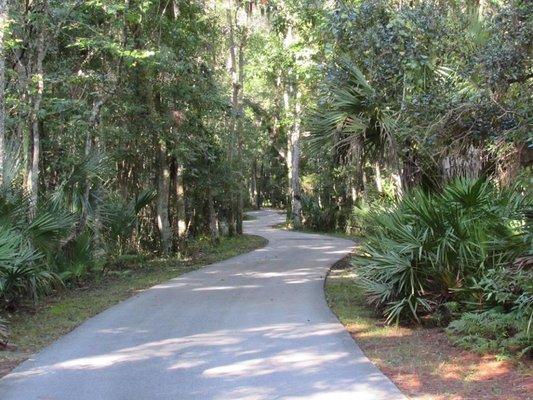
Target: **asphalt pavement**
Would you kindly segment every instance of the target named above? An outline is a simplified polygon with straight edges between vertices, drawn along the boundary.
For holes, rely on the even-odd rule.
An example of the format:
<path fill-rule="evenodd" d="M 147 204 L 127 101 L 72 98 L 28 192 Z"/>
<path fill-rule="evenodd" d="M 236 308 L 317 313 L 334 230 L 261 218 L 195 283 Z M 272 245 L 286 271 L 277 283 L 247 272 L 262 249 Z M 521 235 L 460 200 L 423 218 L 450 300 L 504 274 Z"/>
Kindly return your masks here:
<path fill-rule="evenodd" d="M 254 219 L 245 223 L 245 232 L 265 237 L 270 242 L 266 247 L 189 273 L 145 291 L 89 320 L 20 366 L 0 381 L 0 400 L 272 400 L 276 399 L 337 400 L 392 400 L 406 399 L 393 384 L 364 355 L 327 306 L 322 288 L 329 267 L 349 253 L 355 243 L 340 238 L 275 229 L 273 225 L 284 221 L 284 216 L 277 211 L 265 210 L 249 213 Z"/>

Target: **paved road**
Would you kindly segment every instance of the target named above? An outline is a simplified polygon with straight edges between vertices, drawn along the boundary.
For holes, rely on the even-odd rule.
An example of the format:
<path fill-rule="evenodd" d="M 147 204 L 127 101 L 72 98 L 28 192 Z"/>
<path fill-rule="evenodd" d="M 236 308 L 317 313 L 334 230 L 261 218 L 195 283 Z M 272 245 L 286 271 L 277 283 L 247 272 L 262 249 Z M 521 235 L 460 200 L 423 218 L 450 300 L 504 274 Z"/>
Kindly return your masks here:
<path fill-rule="evenodd" d="M 394 385 L 365 357 L 328 308 L 323 295 L 323 282 L 329 266 L 346 255 L 354 243 L 342 239 L 277 230 L 270 225 L 284 221 L 282 216 L 270 210 L 252 213 L 257 219 L 246 222 L 246 233 L 261 235 L 270 241 L 266 247 L 182 276 L 146 291 L 112 308 L 90 320 L 24 364 L 0 381 L 0 399 L 5 400 L 244 400 L 282 399 L 337 400 L 404 399 Z"/>

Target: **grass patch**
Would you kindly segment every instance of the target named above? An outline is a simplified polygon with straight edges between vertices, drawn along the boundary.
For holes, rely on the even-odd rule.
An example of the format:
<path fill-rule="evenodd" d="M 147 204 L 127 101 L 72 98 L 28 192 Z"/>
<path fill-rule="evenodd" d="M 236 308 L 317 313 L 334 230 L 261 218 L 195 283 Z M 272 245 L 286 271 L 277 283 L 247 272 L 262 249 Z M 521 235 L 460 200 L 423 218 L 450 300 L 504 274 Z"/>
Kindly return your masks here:
<path fill-rule="evenodd" d="M 356 270 L 349 268 L 349 262 L 345 261 L 331 272 L 325 286 L 327 300 L 332 309 L 365 353 L 404 393 L 413 398 L 426 400 L 463 399 L 506 400 L 518 400 L 527 398 L 532 388 L 531 363 L 518 363 L 509 360 L 500 360 L 490 355 L 483 356 L 462 350 L 452 345 L 450 341 L 442 329 L 430 329 L 395 326 L 387 326 L 383 322 L 366 303 L 362 290 L 358 287 Z"/>
<path fill-rule="evenodd" d="M 195 245 L 191 256 L 180 259 L 175 258 L 148 260 L 138 257 L 123 258 L 82 287 L 70 288 L 53 294 L 42 301 L 36 309 L 29 309 L 6 315 L 10 331 L 9 341 L 13 344 L 8 351 L 0 351 L 0 377 L 16 365 L 70 331 L 88 319 L 138 292 L 204 266 L 248 252 L 266 245 L 267 240 L 258 236 L 244 235 L 239 237 L 222 239 L 220 245 L 214 247 L 206 242 L 201 242 Z"/>

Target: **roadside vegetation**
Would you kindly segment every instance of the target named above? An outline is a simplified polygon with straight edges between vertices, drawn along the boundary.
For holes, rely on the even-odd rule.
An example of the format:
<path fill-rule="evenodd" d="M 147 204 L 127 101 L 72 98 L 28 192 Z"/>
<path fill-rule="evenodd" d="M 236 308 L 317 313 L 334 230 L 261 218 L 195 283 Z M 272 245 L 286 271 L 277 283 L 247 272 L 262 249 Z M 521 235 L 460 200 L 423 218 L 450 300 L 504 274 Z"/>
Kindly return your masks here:
<path fill-rule="evenodd" d="M 533 351 L 533 274 L 529 253 L 533 237 L 530 225 L 526 224 L 526 214 L 533 205 L 520 191 L 511 189 L 499 190 L 486 181 L 455 180 L 437 194 L 413 190 L 394 206 L 380 210 L 373 210 L 365 218 L 366 232 L 354 261 L 362 288 L 368 300 L 386 319 L 387 323 L 412 322 L 446 326 L 456 343 L 473 350 L 527 356 Z"/>
<path fill-rule="evenodd" d="M 360 238 L 361 245 L 352 261 L 364 298 L 386 324 L 445 328 L 453 344 L 477 352 L 511 357 L 530 363 L 533 352 L 533 249 L 531 221 L 531 101 L 528 94 L 531 84 L 531 25 L 533 10 L 529 2 L 454 3 L 416 2 L 406 7 L 393 1 L 340 2 L 329 22 L 331 41 L 325 79 L 317 85 L 318 104 L 305 121 L 310 132 L 305 144 L 306 163 L 302 173 L 301 225 L 304 229 L 342 231 Z"/>
<path fill-rule="evenodd" d="M 369 306 L 356 269 L 352 269 L 348 259 L 332 270 L 327 280 L 326 291 L 328 303 L 366 355 L 383 372 L 410 398 L 420 400 L 461 400 L 472 399 L 495 400 L 524 400 L 531 394 L 533 369 L 524 359 L 520 361 L 490 354 L 483 354 L 465 350 L 453 344 L 442 329 L 435 327 L 422 327 L 414 325 L 390 325 L 385 323 L 384 319 L 376 310 Z"/>

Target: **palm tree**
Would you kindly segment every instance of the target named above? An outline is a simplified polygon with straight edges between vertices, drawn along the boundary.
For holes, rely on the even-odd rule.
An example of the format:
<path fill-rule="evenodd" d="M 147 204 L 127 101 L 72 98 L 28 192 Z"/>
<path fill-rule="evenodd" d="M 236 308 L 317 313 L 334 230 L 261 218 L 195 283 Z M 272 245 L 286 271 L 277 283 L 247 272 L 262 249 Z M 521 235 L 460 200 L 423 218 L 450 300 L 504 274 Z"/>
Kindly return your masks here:
<path fill-rule="evenodd" d="M 360 155 L 357 161 L 362 164 L 366 160 L 371 161 L 379 169 L 379 161 L 383 160 L 394 171 L 393 176 L 396 188 L 396 193 L 400 198 L 403 193 L 403 186 L 401 180 L 401 168 L 397 142 L 394 135 L 396 124 L 395 115 L 367 80 L 359 68 L 345 56 L 337 65 L 337 73 L 338 79 L 327 83 L 325 87 L 324 107 L 316 111 L 315 125 L 311 132 L 310 145 L 311 150 L 320 151 L 329 146 L 337 149 L 350 148 Z"/>

